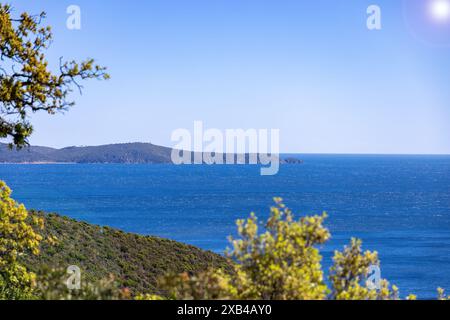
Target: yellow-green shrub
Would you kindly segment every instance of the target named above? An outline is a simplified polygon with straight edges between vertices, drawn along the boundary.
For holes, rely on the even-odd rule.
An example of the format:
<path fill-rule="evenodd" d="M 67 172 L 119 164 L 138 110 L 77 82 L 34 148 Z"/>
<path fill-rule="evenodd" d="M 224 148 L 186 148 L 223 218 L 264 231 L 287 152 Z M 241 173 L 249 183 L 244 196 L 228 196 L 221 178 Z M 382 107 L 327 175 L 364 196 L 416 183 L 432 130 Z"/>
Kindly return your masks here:
<path fill-rule="evenodd" d="M 10 196 L 12 192 L 3 181 L 0 181 L 0 298 L 13 298 L 18 297 L 23 298 L 30 294 L 36 278 L 34 273 L 28 271 L 18 260 L 19 256 L 26 254 L 32 254 L 37 255 L 39 252 L 39 245 L 42 238 L 35 230 L 36 227 L 43 228 L 43 220 L 33 216 L 30 223 L 28 217 L 28 213 L 24 206 L 15 202 Z"/>

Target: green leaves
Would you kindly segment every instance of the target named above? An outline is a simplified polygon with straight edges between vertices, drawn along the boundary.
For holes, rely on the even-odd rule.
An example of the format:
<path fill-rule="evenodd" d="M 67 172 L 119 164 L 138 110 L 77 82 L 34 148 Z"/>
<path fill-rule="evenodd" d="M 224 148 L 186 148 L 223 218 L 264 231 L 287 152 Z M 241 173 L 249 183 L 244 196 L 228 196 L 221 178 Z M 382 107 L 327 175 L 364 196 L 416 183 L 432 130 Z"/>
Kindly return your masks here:
<path fill-rule="evenodd" d="M 0 183 L 0 279 L 1 287 L 7 287 L 9 290 L 2 290 L 4 297 L 0 292 L 0 298 L 10 298 L 14 298 L 19 292 L 26 294 L 30 294 L 35 283 L 35 275 L 27 270 L 18 260 L 19 255 L 30 254 L 37 255 L 39 252 L 39 245 L 43 237 L 35 231 L 35 228 L 43 228 L 42 220 L 37 218 L 32 219 L 31 223 L 29 222 L 28 213 L 24 206 L 15 202 L 14 200 L 10 198 L 11 191 L 2 180 Z M 10 297 L 9 294 L 15 295 Z"/>
<path fill-rule="evenodd" d="M 334 264 L 331 269 L 331 279 L 333 286 L 333 298 L 340 300 L 349 300 L 354 299 L 358 300 L 367 299 L 375 299 L 377 295 L 376 290 L 369 290 L 366 286 L 362 284 L 364 279 L 367 276 L 369 265 L 379 265 L 377 253 L 373 253 L 368 251 L 362 254 L 361 249 L 361 241 L 353 238 L 349 247 L 345 247 L 343 252 L 336 251 L 333 260 L 334 260 Z"/>
<path fill-rule="evenodd" d="M 322 259 L 318 247 L 330 238 L 330 234 L 323 224 L 327 216 L 326 214 L 300 217 L 297 221 L 293 214 L 283 203 L 281 198 L 274 198 L 276 205 L 271 208 L 271 213 L 265 225 L 261 225 L 253 212 L 248 219 L 237 221 L 239 238 L 230 238 L 232 248 L 227 250 L 227 255 L 235 264 L 233 273 L 229 274 L 212 270 L 193 276 L 185 274 L 166 277 L 161 283 L 162 289 L 169 293 L 169 298 L 178 299 L 243 299 L 286 300 L 310 300 L 337 299 L 341 300 L 398 299 L 398 289 L 394 286 L 390 287 L 386 280 L 381 280 L 379 290 L 369 289 L 365 281 L 370 266 L 379 264 L 377 253 L 368 251 L 362 253 L 360 240 L 352 239 L 351 244 L 341 252 L 335 251 L 334 263 L 330 271 L 331 289 L 324 283 L 324 274 L 321 264 Z M 143 297 L 143 299 L 155 299 L 155 296 Z M 440 296 L 444 297 L 443 291 L 440 291 Z M 414 299 L 415 295 L 407 298 Z"/>
<path fill-rule="evenodd" d="M 258 219 L 252 214 L 250 218 L 245 221 L 238 221 L 238 231 L 241 239 L 231 241 L 233 248 L 228 254 L 230 258 L 241 263 L 236 267 L 237 273 L 246 278 L 246 285 L 240 284 L 242 292 L 251 292 L 253 296 L 244 298 L 261 299 L 325 299 L 327 289 L 324 280 L 323 274 L 320 263 L 322 258 L 316 246 L 325 242 L 329 237 L 329 233 L 322 223 L 327 215 L 308 217 L 304 217 L 296 221 L 291 211 L 283 204 L 281 199 L 275 198 L 276 205 L 271 208 L 271 214 L 264 227 L 265 232 L 258 233 Z"/>
<path fill-rule="evenodd" d="M 68 98 L 75 86 L 81 93 L 83 87 L 78 81 L 89 79 L 97 79 L 106 80 L 110 77 L 106 72 L 106 68 L 95 64 L 94 59 L 88 59 L 79 63 L 75 61 L 65 62 L 60 59 L 59 72 L 55 73 L 49 69 L 45 54 L 52 40 L 52 32 L 49 26 L 39 26 L 45 17 L 45 13 L 35 16 L 24 13 L 17 19 L 11 17 L 11 6 L 0 4 L 0 138 L 12 138 L 12 145 L 20 148 L 27 145 L 27 140 L 34 130 L 28 120 L 30 113 L 44 111 L 51 115 L 59 111 L 65 110 L 74 105 L 73 101 Z"/>

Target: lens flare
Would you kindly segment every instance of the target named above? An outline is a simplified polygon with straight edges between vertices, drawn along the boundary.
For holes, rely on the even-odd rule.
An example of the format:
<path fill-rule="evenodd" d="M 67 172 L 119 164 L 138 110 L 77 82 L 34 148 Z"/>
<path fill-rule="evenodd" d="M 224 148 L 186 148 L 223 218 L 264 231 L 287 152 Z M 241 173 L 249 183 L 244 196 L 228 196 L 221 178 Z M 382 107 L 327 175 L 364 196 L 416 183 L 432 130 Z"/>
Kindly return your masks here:
<path fill-rule="evenodd" d="M 436 20 L 441 21 L 446 21 L 450 19 L 450 1 L 448 0 L 435 0 L 431 3 L 430 8 L 430 10 L 432 15 Z"/>

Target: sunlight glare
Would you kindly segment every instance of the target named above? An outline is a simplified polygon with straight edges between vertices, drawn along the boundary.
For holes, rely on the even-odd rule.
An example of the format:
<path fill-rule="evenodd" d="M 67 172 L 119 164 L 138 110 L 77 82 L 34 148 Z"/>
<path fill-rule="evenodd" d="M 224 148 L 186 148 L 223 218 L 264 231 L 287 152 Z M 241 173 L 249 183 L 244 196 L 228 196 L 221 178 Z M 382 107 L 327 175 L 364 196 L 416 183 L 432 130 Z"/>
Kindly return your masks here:
<path fill-rule="evenodd" d="M 431 8 L 430 6 L 432 16 L 437 20 L 441 21 L 448 20 L 449 20 L 450 16 L 450 1 L 448 0 L 434 0 L 431 4 Z"/>

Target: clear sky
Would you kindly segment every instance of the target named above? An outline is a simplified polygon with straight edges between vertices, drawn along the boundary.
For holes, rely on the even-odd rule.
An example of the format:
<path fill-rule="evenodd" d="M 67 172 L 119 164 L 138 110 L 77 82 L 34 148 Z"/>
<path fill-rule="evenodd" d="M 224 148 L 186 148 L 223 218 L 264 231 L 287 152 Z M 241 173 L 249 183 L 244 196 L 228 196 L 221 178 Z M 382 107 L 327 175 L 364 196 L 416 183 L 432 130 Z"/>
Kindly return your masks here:
<path fill-rule="evenodd" d="M 437 45 L 449 40 L 450 21 L 445 21 L 445 11 L 434 17 L 414 0 L 375 0 L 291 0 L 131 0 L 127 1 L 47 0 L 33 1 L 9 1 L 18 13 L 24 10 L 37 13 L 44 9 L 48 14 L 47 23 L 53 26 L 55 35 L 48 59 L 55 67 L 60 56 L 67 59 L 93 57 L 101 64 L 108 66 L 112 79 L 106 82 L 86 82 L 83 96 L 73 93 L 77 105 L 64 115 L 50 116 L 43 114 L 34 116 L 35 135 L 30 140 L 32 144 L 52 146 L 89 145 L 139 141 L 171 146 L 171 132 L 178 128 L 192 129 L 194 120 L 202 120 L 207 128 L 279 128 L 282 152 L 341 153 L 450 153 L 450 46 Z M 366 8 L 372 4 L 380 5 L 382 12 L 382 31 L 369 31 L 366 26 Z M 66 8 L 72 4 L 81 6 L 82 30 L 66 29 Z"/>

